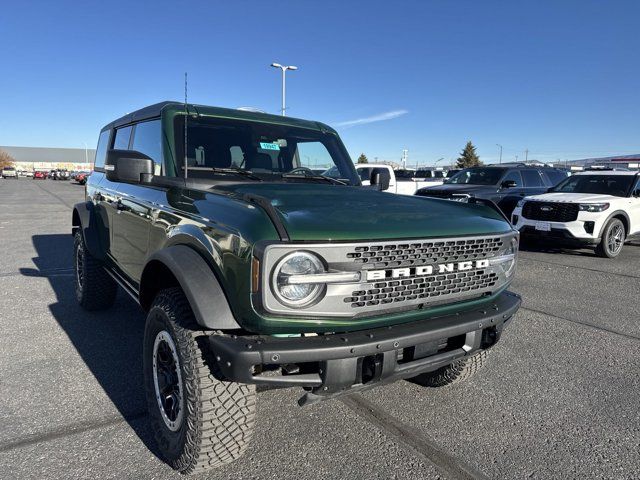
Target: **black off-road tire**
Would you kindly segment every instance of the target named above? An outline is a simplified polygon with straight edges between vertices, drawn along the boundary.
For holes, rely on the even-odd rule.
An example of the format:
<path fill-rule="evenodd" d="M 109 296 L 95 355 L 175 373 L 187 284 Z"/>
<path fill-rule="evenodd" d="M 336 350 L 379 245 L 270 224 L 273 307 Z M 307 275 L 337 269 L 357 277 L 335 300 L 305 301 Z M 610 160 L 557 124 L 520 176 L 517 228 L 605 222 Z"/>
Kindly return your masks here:
<path fill-rule="evenodd" d="M 192 311 L 184 294 L 179 288 L 169 288 L 158 293 L 147 316 L 144 338 L 144 381 L 150 420 L 161 455 L 170 466 L 182 473 L 192 473 L 222 466 L 236 460 L 244 454 L 253 435 L 256 407 L 256 395 L 255 386 L 221 380 L 217 368 L 211 362 L 206 339 L 211 332 L 201 330 L 196 323 Z M 154 344 L 163 332 L 169 335 L 175 347 L 179 365 L 183 414 L 182 419 L 173 425 L 173 431 L 167 424 L 157 394 L 154 377 Z"/>
<path fill-rule="evenodd" d="M 74 280 L 76 297 L 78 302 L 85 310 L 92 311 L 97 311 L 106 309 L 112 306 L 115 300 L 117 292 L 117 284 L 104 269 L 102 263 L 90 254 L 86 247 L 81 231 L 79 229 L 74 236 L 74 271 L 75 275 Z"/>
<path fill-rule="evenodd" d="M 617 218 L 612 218 L 606 224 L 602 231 L 600 242 L 596 247 L 595 251 L 598 256 L 605 258 L 614 258 L 618 256 L 622 249 L 624 242 L 626 239 L 626 230 L 622 221 Z M 620 236 L 621 236 L 618 241 L 611 237 L 617 236 L 618 231 Z"/>
<path fill-rule="evenodd" d="M 468 357 L 457 360 L 448 366 L 442 367 L 432 372 L 424 373 L 410 379 L 411 382 L 418 384 L 422 386 L 436 388 L 461 382 L 466 380 L 475 374 L 486 362 L 489 350 L 482 350 Z"/>

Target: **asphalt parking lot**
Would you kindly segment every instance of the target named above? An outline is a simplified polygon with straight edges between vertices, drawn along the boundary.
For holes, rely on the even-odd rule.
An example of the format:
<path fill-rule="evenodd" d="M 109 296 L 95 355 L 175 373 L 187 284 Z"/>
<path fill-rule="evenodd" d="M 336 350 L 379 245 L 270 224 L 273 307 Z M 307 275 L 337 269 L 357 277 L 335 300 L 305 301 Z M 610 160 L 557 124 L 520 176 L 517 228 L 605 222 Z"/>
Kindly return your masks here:
<path fill-rule="evenodd" d="M 604 478 L 639 478 L 640 460 L 640 241 L 628 243 L 615 261 L 596 258 L 591 251 L 522 251 L 513 290 L 523 295 L 524 306 L 491 355 L 489 366 L 467 383 L 439 389 L 425 389 L 407 382 L 401 382 L 349 397 L 304 408 L 297 407 L 298 390 L 273 390 L 260 393 L 257 429 L 249 454 L 234 464 L 209 474 L 211 478 Z M 113 310 L 89 315 L 78 307 L 73 295 L 71 207 L 83 197 L 83 187 L 67 182 L 23 179 L 0 181 L 0 301 L 2 344 L 0 357 L 0 478 L 179 478 L 156 457 L 154 444 L 147 424 L 142 385 L 141 351 L 144 314 L 123 292 Z"/>

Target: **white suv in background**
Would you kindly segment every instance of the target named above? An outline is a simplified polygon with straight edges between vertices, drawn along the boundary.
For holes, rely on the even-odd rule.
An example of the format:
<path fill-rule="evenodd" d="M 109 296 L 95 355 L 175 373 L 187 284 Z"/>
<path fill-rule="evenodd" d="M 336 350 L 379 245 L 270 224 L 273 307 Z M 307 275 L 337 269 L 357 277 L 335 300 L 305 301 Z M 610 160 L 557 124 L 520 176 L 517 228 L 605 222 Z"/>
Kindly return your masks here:
<path fill-rule="evenodd" d="M 602 170 L 579 173 L 567 178 L 544 194 L 525 197 L 519 201 L 512 215 L 512 223 L 521 233 L 523 239 L 544 239 L 577 246 L 594 246 L 598 255 L 609 258 L 616 257 L 620 252 L 625 241 L 628 236 L 640 233 L 640 173 L 628 171 L 611 171 Z"/>

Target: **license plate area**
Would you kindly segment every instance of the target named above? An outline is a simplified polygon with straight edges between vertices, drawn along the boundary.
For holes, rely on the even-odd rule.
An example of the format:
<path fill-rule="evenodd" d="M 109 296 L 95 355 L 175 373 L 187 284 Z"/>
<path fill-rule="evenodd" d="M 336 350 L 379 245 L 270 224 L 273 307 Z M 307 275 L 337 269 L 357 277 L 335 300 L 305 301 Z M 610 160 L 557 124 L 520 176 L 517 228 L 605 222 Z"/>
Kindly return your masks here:
<path fill-rule="evenodd" d="M 540 231 L 550 232 L 551 230 L 551 226 L 550 222 L 536 222 L 535 225 L 535 230 Z"/>

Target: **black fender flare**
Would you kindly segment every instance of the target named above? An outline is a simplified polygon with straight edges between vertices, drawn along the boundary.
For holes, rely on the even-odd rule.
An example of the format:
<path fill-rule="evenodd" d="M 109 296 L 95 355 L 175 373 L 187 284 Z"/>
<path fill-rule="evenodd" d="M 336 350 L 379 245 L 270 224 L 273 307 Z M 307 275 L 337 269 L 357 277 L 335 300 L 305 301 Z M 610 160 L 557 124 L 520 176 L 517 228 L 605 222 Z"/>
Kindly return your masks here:
<path fill-rule="evenodd" d="M 140 281 L 139 300 L 142 307 L 148 310 L 162 280 L 157 278 L 159 272 L 166 272 L 165 268 L 173 275 L 187 298 L 196 320 L 201 327 L 217 330 L 242 329 L 236 321 L 224 291 L 212 269 L 203 257 L 192 248 L 184 245 L 174 245 L 154 252 L 147 260 Z"/>
<path fill-rule="evenodd" d="M 101 245 L 98 228 L 98 222 L 93 202 L 87 201 L 82 203 L 78 203 L 74 205 L 72 217 L 72 234 L 74 235 L 79 230 L 81 231 L 86 248 L 92 256 L 101 260 L 105 259 L 104 250 Z"/>

